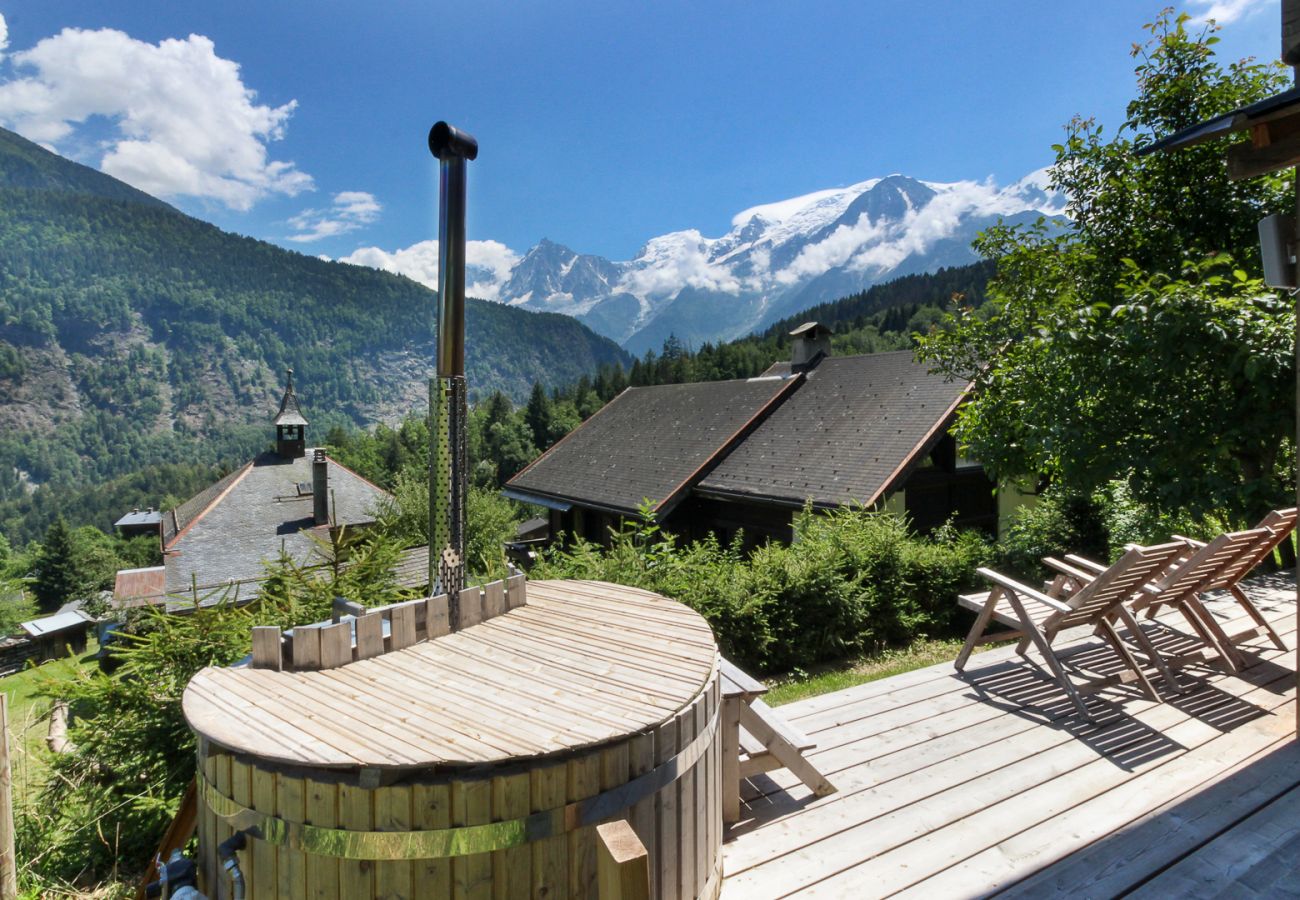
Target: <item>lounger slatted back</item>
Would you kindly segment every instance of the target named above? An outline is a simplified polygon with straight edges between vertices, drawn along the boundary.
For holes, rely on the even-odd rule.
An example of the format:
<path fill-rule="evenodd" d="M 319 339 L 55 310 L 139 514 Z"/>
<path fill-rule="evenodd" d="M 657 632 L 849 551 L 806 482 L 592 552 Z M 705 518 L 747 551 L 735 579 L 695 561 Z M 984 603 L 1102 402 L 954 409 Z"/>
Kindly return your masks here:
<path fill-rule="evenodd" d="M 978 572 L 994 585 L 989 593 L 959 596 L 960 604 L 979 613 L 955 666 L 962 671 L 975 645 L 1019 636 L 1018 650 L 1023 656 L 1031 643 L 1039 649 L 1050 671 L 1085 718 L 1092 718 L 1080 695 L 1123 681 L 1137 681 L 1152 699 L 1160 699 L 1148 678 L 1115 629 L 1112 620 L 1119 617 L 1150 654 L 1154 654 L 1124 605 L 1164 575 L 1186 545 L 1178 541 L 1150 547 L 1131 545 L 1113 565 L 1084 579 L 1080 586 L 1066 597 L 1051 596 L 984 567 Z M 1076 687 L 1050 645 L 1061 630 L 1084 625 L 1096 627 L 1114 648 L 1129 671 L 1121 675 L 1093 680 Z M 984 634 L 993 621 L 1012 629 L 1010 633 Z"/>
<path fill-rule="evenodd" d="M 1208 648 L 1216 652 L 1232 672 L 1238 672 L 1243 666 L 1242 658 L 1235 649 L 1236 640 L 1225 633 L 1222 628 L 1201 602 L 1200 595 L 1205 591 L 1224 588 L 1234 589 L 1233 594 L 1258 622 L 1263 618 L 1235 584 L 1283 538 L 1270 528 L 1256 528 L 1251 530 L 1221 534 L 1208 543 L 1200 545 L 1176 563 L 1166 575 L 1134 602 L 1134 611 L 1145 611 L 1149 618 L 1168 606 L 1178 609 Z M 1284 649 L 1281 639 L 1272 631 L 1274 642 Z"/>
<path fill-rule="evenodd" d="M 1286 646 L 1279 634 L 1240 587 L 1240 582 L 1267 558 L 1271 556 L 1276 548 L 1294 532 L 1297 520 L 1297 507 L 1271 511 L 1255 527 L 1269 529 L 1272 533 L 1270 538 L 1260 540 L 1258 550 L 1253 554 L 1243 554 L 1241 562 L 1225 571 L 1210 587 L 1228 591 L 1254 622 L 1254 626 L 1228 634 L 1229 646 L 1233 647 L 1259 636 L 1267 637 L 1278 650 L 1285 650 Z"/>
<path fill-rule="evenodd" d="M 1239 564 L 1224 572 L 1222 587 L 1229 587 L 1236 584 L 1273 553 L 1280 544 L 1293 533 L 1297 519 L 1297 507 L 1275 510 L 1267 514 L 1254 528 L 1268 528 L 1273 534 L 1267 539 L 1262 539 L 1255 553 L 1243 555 Z"/>

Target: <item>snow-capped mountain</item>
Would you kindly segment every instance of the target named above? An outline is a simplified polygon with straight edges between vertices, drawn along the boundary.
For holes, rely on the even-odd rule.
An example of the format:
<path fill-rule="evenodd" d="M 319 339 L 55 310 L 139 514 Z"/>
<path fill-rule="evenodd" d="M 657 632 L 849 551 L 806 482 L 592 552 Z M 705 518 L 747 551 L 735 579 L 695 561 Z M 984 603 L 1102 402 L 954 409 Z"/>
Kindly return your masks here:
<path fill-rule="evenodd" d="M 977 232 L 1000 220 L 1015 222 L 1062 214 L 1061 200 L 1047 192 L 1041 170 L 1005 188 L 986 182 L 935 183 L 896 175 L 753 207 L 734 215 L 731 230 L 719 237 L 707 237 L 693 229 L 651 238 L 630 261 L 612 261 L 544 240 L 521 257 L 503 259 L 503 245 L 482 241 L 492 263 L 470 271 L 468 293 L 531 309 L 570 314 L 635 353 L 658 348 L 671 333 L 689 345 L 734 338 L 823 301 L 836 299 L 897 277 L 975 261 L 970 245 Z M 347 261 L 375 264 L 360 251 Z"/>

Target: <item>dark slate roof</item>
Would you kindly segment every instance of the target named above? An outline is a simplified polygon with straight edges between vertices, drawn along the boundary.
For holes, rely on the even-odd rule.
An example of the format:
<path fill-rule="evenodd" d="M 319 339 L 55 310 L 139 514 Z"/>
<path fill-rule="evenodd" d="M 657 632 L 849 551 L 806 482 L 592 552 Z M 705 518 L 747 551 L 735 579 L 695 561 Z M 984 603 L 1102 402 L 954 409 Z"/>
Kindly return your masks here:
<path fill-rule="evenodd" d="M 917 457 L 943 433 L 969 384 L 947 381 L 943 375 L 928 374 L 926 365 L 915 362 L 911 351 L 894 352 L 825 359 L 807 375 L 799 388 L 699 483 L 700 493 L 747 497 L 800 505 L 808 499 L 821 506 L 836 506 L 855 502 L 870 505 L 882 496 Z"/>
<path fill-rule="evenodd" d="M 227 475 L 178 506 L 165 512 L 163 516 L 163 545 L 166 546 L 236 480 L 241 477 L 251 462 Z"/>
<path fill-rule="evenodd" d="M 650 499 L 660 511 L 671 508 L 714 460 L 796 383 L 797 379 L 758 379 L 629 388 L 508 482 L 510 493 L 571 500 L 587 506 L 621 512 L 636 512 L 644 499 Z"/>
<path fill-rule="evenodd" d="M 328 537 L 328 526 L 314 527 L 312 495 L 299 493 L 298 483 L 312 481 L 311 451 L 304 457 L 288 461 L 273 453 L 266 453 L 166 515 L 163 523 L 170 528 L 173 521 L 182 523 L 164 538 L 167 593 L 189 590 L 193 573 L 200 585 L 243 581 L 262 577 L 264 561 L 276 559 L 282 545 L 293 559 L 307 559 L 316 545 L 310 535 Z M 388 494 L 334 460 L 327 460 L 331 515 L 338 525 L 354 525 L 373 521 L 378 505 Z"/>
<path fill-rule="evenodd" d="M 266 574 L 262 571 L 251 577 L 232 581 L 205 582 L 201 580 L 195 585 L 200 607 L 210 607 L 225 602 L 244 604 L 256 598 Z M 193 610 L 193 594 L 189 583 L 179 590 L 167 591 L 160 577 L 152 591 L 127 596 L 115 591 L 113 595 L 114 608 L 125 609 L 149 605 L 163 605 L 168 612 Z M 415 590 L 427 587 L 428 546 L 421 546 L 403 551 L 393 569 L 394 578 L 399 587 Z M 122 572 L 118 572 L 118 585 L 122 584 Z M 157 572 L 162 573 L 166 567 L 158 567 Z M 147 573 L 153 570 L 134 570 Z"/>

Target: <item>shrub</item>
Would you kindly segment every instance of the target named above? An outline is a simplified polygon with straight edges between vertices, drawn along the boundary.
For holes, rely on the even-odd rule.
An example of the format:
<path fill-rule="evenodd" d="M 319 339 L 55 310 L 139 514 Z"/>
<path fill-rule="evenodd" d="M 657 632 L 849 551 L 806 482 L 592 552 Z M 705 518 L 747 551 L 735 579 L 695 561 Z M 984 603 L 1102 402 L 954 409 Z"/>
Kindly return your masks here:
<path fill-rule="evenodd" d="M 1005 535 L 999 545 L 998 566 L 1007 573 L 1029 581 L 1039 580 L 1050 575 L 1042 562 L 1043 557 L 1077 553 L 1101 558 L 1109 555 L 1104 515 L 1093 498 L 1048 488 L 1040 497 L 1037 503 L 1019 507 L 1012 516 Z"/>
<path fill-rule="evenodd" d="M 806 510 L 797 517 L 793 545 L 767 543 L 745 559 L 740 552 L 741 540 L 726 548 L 712 538 L 680 546 L 658 528 L 648 510 L 613 533 L 609 549 L 582 542 L 546 553 L 533 576 L 604 580 L 649 589 L 689 604 L 709 621 L 724 653 L 743 666 L 763 672 L 783 671 L 866 649 L 906 643 L 923 636 L 947 632 L 951 628 L 955 594 L 971 582 L 976 567 L 988 561 L 992 548 L 979 534 L 944 528 L 931 539 L 910 535 L 903 519 L 893 514 L 856 509 L 822 513 Z"/>

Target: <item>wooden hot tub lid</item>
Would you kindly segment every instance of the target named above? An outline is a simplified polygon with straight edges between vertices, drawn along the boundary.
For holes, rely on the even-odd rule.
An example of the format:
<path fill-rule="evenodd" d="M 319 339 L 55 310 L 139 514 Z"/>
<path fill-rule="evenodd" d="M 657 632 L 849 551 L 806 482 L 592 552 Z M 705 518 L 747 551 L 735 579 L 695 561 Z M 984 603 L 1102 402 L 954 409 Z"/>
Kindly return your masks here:
<path fill-rule="evenodd" d="M 650 592 L 601 582 L 529 581 L 527 605 L 458 632 L 334 669 L 295 672 L 241 667 L 204 669 L 193 678 L 183 696 L 184 715 L 197 734 L 233 751 L 276 762 L 316 767 L 409 768 L 490 763 L 572 751 L 652 728 L 670 718 L 695 698 L 711 679 L 719 657 L 712 633 L 704 619 L 688 607 Z"/>

